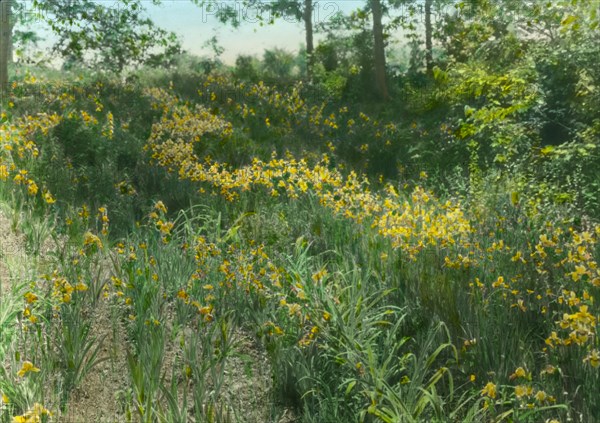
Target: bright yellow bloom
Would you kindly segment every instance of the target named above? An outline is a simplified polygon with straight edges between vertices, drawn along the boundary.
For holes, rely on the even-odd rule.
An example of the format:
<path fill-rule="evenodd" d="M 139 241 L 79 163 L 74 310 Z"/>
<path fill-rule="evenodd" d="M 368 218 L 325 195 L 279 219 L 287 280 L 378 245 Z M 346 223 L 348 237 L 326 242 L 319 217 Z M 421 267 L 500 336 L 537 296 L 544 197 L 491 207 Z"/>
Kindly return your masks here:
<path fill-rule="evenodd" d="M 28 293 L 24 294 L 24 297 L 28 304 L 31 304 L 38 300 L 38 299 L 37 295 L 31 292 L 26 292 Z"/>
<path fill-rule="evenodd" d="M 154 209 L 164 213 L 167 213 L 167 209 L 163 202 L 161 201 L 155 202 Z"/>
<path fill-rule="evenodd" d="M 101 241 L 99 237 L 89 231 L 84 234 L 84 246 L 86 247 L 95 245 L 98 249 L 102 249 L 103 247 L 102 241 Z"/>
<path fill-rule="evenodd" d="M 516 378 L 525 378 L 527 377 L 527 373 L 523 367 L 518 367 L 512 375 L 510 375 L 510 380 L 512 380 Z"/>
<path fill-rule="evenodd" d="M 504 278 L 503 276 L 499 276 L 498 278 L 492 285 L 493 288 L 502 287 L 508 287 L 504 282 Z"/>
<path fill-rule="evenodd" d="M 519 385 L 515 387 L 515 396 L 519 399 L 525 396 L 529 396 L 532 392 L 532 388 L 528 386 L 520 385 Z"/>
<path fill-rule="evenodd" d="M 28 193 L 33 196 L 34 195 L 36 195 L 38 191 L 38 187 L 34 180 L 29 179 L 27 183 L 28 185 Z"/>
<path fill-rule="evenodd" d="M 21 369 L 19 370 L 17 374 L 19 377 L 23 377 L 29 372 L 38 372 L 41 370 L 40 369 L 36 367 L 29 361 L 24 361 Z"/>
<path fill-rule="evenodd" d="M 80 282 L 75 285 L 75 290 L 78 291 L 84 291 L 88 290 L 88 286 L 84 283 L 82 282 Z"/>
<path fill-rule="evenodd" d="M 548 397 L 547 395 L 544 391 L 540 390 L 535 395 L 535 399 L 539 402 L 541 403 L 545 401 Z"/>
<path fill-rule="evenodd" d="M 9 176 L 8 169 L 6 165 L 0 165 L 0 180 L 7 180 L 8 176 Z"/>
<path fill-rule="evenodd" d="M 488 382 L 484 388 L 482 389 L 481 394 L 483 396 L 487 396 L 492 399 L 496 398 L 497 393 L 496 386 L 493 382 Z"/>
<path fill-rule="evenodd" d="M 586 267 L 582 265 L 578 265 L 575 267 L 575 271 L 574 271 L 570 273 L 572 280 L 576 282 L 580 280 L 583 276 L 588 274 L 587 271 Z"/>
<path fill-rule="evenodd" d="M 47 204 L 51 205 L 55 203 L 56 201 L 56 199 L 50 193 L 46 191 L 44 194 L 44 199 Z"/>
<path fill-rule="evenodd" d="M 21 416 L 17 416 L 13 417 L 13 423 L 38 423 L 42 421 L 41 417 L 45 415 L 51 416 L 53 414 L 39 403 L 35 403 L 32 409 L 31 409 Z"/>
<path fill-rule="evenodd" d="M 584 360 L 584 362 L 589 362 L 589 363 L 592 367 L 597 368 L 600 366 L 600 353 L 599 351 L 594 349 L 590 353 Z"/>

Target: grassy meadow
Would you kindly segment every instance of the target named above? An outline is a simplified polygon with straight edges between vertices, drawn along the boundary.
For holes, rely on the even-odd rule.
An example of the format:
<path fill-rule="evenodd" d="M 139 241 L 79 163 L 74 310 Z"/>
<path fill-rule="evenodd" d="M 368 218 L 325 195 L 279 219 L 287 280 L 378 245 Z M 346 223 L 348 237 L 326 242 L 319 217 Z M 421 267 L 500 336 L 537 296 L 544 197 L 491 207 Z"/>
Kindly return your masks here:
<path fill-rule="evenodd" d="M 598 176 L 582 168 L 596 156 L 572 147 L 532 146 L 525 155 L 517 141 L 519 113 L 536 100 L 519 74 L 486 81 L 487 97 L 498 99 L 497 108 L 480 108 L 468 125 L 453 118 L 452 108 L 461 104 L 478 74 L 444 87 L 446 110 L 437 114 L 429 112 L 440 99 L 438 93 L 402 93 L 406 108 L 415 112 L 400 119 L 385 110 L 371 110 L 330 96 L 313 85 L 240 81 L 222 73 L 147 71 L 127 80 L 90 74 L 55 75 L 34 69 L 17 75 L 0 121 L 0 191 L 5 237 L 13 236 L 19 254 L 2 252 L 4 267 L 0 296 L 0 422 L 266 422 L 281 423 L 388 422 L 590 422 L 600 420 L 600 342 L 596 334 L 600 311 L 595 300 L 600 289 L 598 203 L 591 181 Z M 485 162 L 489 148 L 500 158 L 495 166 Z M 492 147 L 478 140 L 498 134 Z"/>

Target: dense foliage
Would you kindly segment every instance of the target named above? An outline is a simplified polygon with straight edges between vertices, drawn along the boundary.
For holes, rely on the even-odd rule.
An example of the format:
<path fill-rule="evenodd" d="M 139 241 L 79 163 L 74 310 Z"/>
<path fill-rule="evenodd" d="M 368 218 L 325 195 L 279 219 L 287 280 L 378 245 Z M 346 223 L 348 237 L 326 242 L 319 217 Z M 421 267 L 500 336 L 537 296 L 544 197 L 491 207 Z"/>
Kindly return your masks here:
<path fill-rule="evenodd" d="M 596 4 L 589 2 L 522 3 L 506 0 L 455 5 L 461 13 L 441 13 L 451 6 L 441 1 L 428 5 L 437 10 L 432 57 L 422 50 L 413 2 L 383 2 L 387 34 L 402 26 L 412 38 L 404 61 L 388 66 L 389 100 L 369 96 L 374 84 L 368 7 L 329 23 L 327 36 L 307 61 L 280 50 L 266 51 L 262 59 L 241 55 L 232 69 L 217 60 L 180 56 L 170 69 L 143 68 L 125 75 L 84 71 L 74 50 L 68 71 L 16 67 L 0 119 L 0 198 L 13 229 L 22 235 L 26 258 L 9 263 L 10 277 L 2 280 L 0 302 L 0 422 L 62 421 L 76 416 L 86 421 L 329 422 L 533 422 L 594 421 L 600 419 L 598 321 L 600 214 L 600 45 Z M 109 382 L 114 406 L 107 415 L 93 414 L 80 404 L 98 377 Z M 267 372 L 270 386 L 260 385 L 260 372 Z M 411 12 L 393 20 L 399 5 Z M 113 54 L 101 49 L 98 64 Z"/>

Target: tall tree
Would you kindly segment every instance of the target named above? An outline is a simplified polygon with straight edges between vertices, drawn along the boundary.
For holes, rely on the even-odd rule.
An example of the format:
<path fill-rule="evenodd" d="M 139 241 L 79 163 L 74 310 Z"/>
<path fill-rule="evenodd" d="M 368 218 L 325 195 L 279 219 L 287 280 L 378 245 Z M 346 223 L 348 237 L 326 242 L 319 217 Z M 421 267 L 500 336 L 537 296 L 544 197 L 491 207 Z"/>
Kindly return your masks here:
<path fill-rule="evenodd" d="M 176 35 L 159 28 L 147 17 L 141 0 L 125 0 L 109 3 L 86 0 L 73 1 L 55 0 L 34 0 L 34 5 L 42 14 L 58 39 L 53 49 L 56 54 L 63 57 L 66 63 L 85 63 L 105 69 L 120 72 L 127 66 L 134 66 L 142 64 L 158 65 L 167 65 L 175 55 L 180 52 L 180 45 Z M 153 0 L 153 4 L 160 4 L 159 0 Z"/>
<path fill-rule="evenodd" d="M 312 77 L 312 71 L 314 64 L 314 51 L 313 28 L 313 0 L 304 0 L 304 6 L 303 17 L 305 28 L 306 47 L 307 65 L 307 76 L 310 80 Z"/>
<path fill-rule="evenodd" d="M 7 91 L 8 87 L 8 67 L 10 50 L 12 25 L 11 18 L 11 6 L 12 0 L 0 0 L 0 95 L 3 97 Z"/>
<path fill-rule="evenodd" d="M 424 6 L 425 18 L 425 33 L 426 63 L 427 73 L 431 76 L 433 73 L 433 48 L 432 37 L 433 31 L 431 18 L 432 16 L 432 8 L 433 0 L 425 0 Z"/>
<path fill-rule="evenodd" d="M 387 82 L 385 47 L 383 21 L 383 9 L 381 0 L 370 0 L 371 4 L 373 24 L 374 53 L 375 75 L 376 84 L 379 97 L 383 100 L 389 99 L 389 94 Z"/>
<path fill-rule="evenodd" d="M 216 0 L 191 0 L 196 4 L 202 7 L 204 11 L 218 18 L 221 22 L 230 24 L 237 28 L 244 20 L 249 18 L 260 22 L 261 24 L 266 23 L 272 24 L 275 20 L 289 18 L 303 22 L 305 34 L 307 65 L 306 71 L 309 80 L 312 76 L 314 61 L 314 11 L 317 0 L 274 0 L 266 2 L 262 0 L 243 0 L 241 11 L 238 4 L 223 2 Z M 253 15 L 250 17 L 246 14 L 251 10 Z"/>
<path fill-rule="evenodd" d="M 326 45 L 317 49 L 324 53 L 327 49 L 336 55 L 328 54 L 330 60 L 344 50 L 351 51 L 350 55 L 354 57 L 356 68 L 354 74 L 359 73 L 365 89 L 375 94 L 374 98 L 385 101 L 390 98 L 387 74 L 387 64 L 386 53 L 387 41 L 391 33 L 397 28 L 401 21 L 398 17 L 391 16 L 390 12 L 405 0 L 366 0 L 363 5 L 348 15 L 339 14 L 326 25 L 324 25 L 329 37 L 325 42 Z"/>

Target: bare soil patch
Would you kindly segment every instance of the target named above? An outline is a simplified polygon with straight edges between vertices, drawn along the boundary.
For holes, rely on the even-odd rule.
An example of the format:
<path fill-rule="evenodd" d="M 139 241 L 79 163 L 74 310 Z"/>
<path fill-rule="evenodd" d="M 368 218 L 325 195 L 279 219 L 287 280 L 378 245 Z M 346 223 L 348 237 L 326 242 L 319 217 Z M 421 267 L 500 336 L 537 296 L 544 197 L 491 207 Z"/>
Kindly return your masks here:
<path fill-rule="evenodd" d="M 10 219 L 6 216 L 5 212 L 0 209 L 0 297 L 5 293 L 10 292 L 12 286 L 15 281 L 11 279 L 11 268 L 18 264 L 26 261 L 25 243 L 22 235 L 17 234 L 13 231 Z"/>
<path fill-rule="evenodd" d="M 129 372 L 127 366 L 127 351 L 129 347 L 124 326 L 111 315 L 111 304 L 101 298 L 95 310 L 91 310 L 93 323 L 91 329 L 92 336 L 102 343 L 100 355 L 101 360 L 86 376 L 80 386 L 72 391 L 65 412 L 54 410 L 54 420 L 66 423 L 111 423 L 127 421 L 124 402 L 130 387 Z M 283 410 L 278 417 L 273 418 L 272 389 L 271 369 L 264 348 L 256 343 L 252 337 L 238 329 L 234 334 L 236 350 L 226 361 L 225 372 L 225 381 L 222 387 L 222 397 L 228 407 L 235 410 L 233 420 L 246 423 L 290 423 L 296 421 L 291 410 Z M 5 211 L 0 210 L 0 302 L 3 294 L 11 291 L 15 283 L 23 282 L 29 275 L 37 272 L 37 263 L 30 260 L 27 253 L 25 236 L 12 230 L 12 221 Z M 176 362 L 182 351 L 177 342 L 168 342 L 166 346 L 163 369 L 157 370 L 164 373 L 166 383 L 170 383 L 171 368 Z M 47 239 L 40 253 L 45 256 L 56 247 L 51 240 Z M 111 265 L 108 261 L 101 273 L 104 280 L 109 279 Z M 192 406 L 189 410 L 190 421 L 194 421 Z M 137 416 L 132 415 L 133 422 Z"/>

